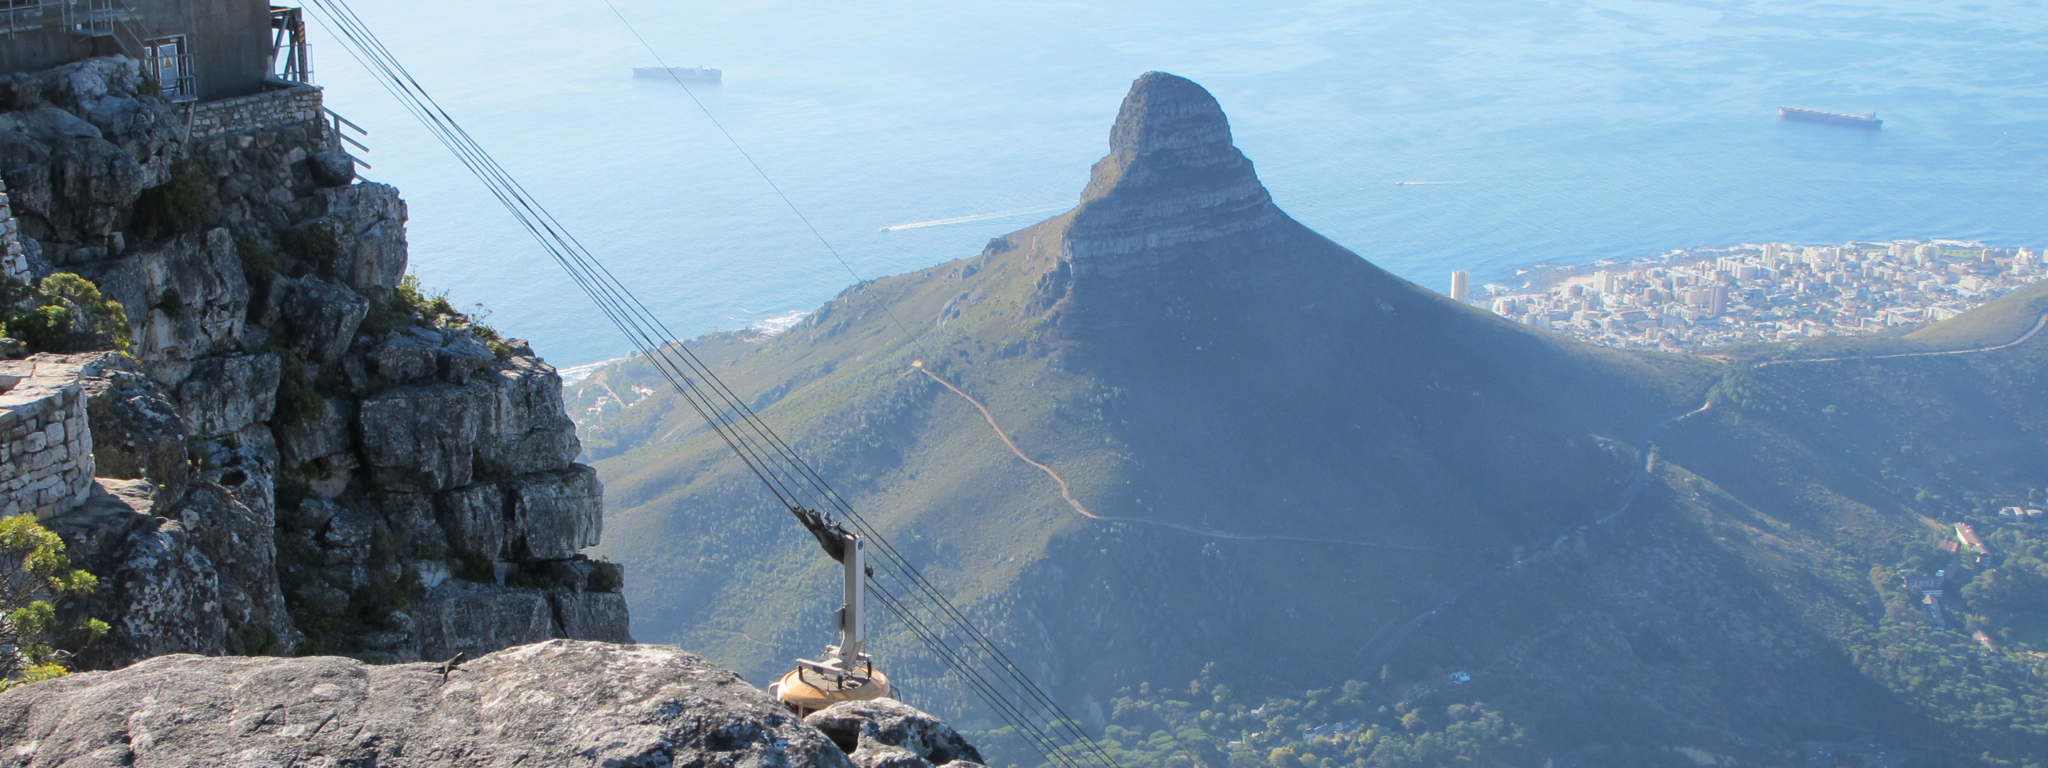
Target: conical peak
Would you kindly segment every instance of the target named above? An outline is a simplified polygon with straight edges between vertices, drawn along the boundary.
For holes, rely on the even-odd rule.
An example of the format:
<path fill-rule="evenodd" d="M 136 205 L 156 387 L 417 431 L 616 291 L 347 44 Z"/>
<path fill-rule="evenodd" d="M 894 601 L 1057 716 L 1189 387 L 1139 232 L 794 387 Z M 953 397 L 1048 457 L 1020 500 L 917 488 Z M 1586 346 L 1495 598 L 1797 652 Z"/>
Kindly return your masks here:
<path fill-rule="evenodd" d="M 1228 121 L 1216 99 L 1195 82 L 1156 70 L 1138 78 L 1123 102 L 1110 137 L 1110 154 L 1097 163 L 1066 237 L 1065 250 L 1074 263 L 1077 277 L 1088 273 L 1105 274 L 1141 264 L 1182 263 L 1176 248 L 1259 230 L 1284 219 L 1257 178 L 1252 162 L 1234 147 Z"/>
<path fill-rule="evenodd" d="M 1258 185 L 1250 164 L 1234 146 L 1228 120 L 1214 96 L 1190 79 L 1152 70 L 1137 78 L 1123 102 L 1110 136 L 1110 153 L 1095 166 L 1081 199 L 1085 202 L 1106 196 L 1119 187 L 1148 187 L 1159 176 L 1211 175 L 1203 184 Z"/>
<path fill-rule="evenodd" d="M 1126 156 L 1163 151 L 1228 150 L 1233 144 L 1227 119 L 1216 99 L 1201 86 L 1185 78 L 1152 70 L 1134 82 L 1120 109 L 1110 140 L 1112 154 Z"/>

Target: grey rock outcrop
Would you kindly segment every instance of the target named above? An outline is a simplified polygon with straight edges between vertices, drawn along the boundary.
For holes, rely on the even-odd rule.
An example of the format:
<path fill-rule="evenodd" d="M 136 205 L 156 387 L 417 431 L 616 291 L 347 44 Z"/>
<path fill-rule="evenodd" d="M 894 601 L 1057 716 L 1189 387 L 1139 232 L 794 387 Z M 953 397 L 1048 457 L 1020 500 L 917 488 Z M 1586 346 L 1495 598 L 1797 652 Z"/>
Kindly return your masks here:
<path fill-rule="evenodd" d="M 726 768 L 852 768 L 846 755 L 830 740 L 732 673 L 673 647 L 554 641 L 500 651 L 459 664 L 424 663 L 377 666 L 337 657 L 213 659 L 182 655 L 152 659 L 120 671 L 77 674 L 0 694 L 0 767 L 95 765 L 619 766 L 722 766 Z"/>
<path fill-rule="evenodd" d="M 280 361 L 274 354 L 215 356 L 198 361 L 176 391 L 176 401 L 188 426 L 197 436 L 216 438 L 237 433 L 254 424 L 269 421 L 274 413 L 281 372 Z"/>
<path fill-rule="evenodd" d="M 98 477 L 133 480 L 149 477 L 161 484 L 154 500 L 163 504 L 182 495 L 188 478 L 186 437 L 190 432 L 182 415 L 162 390 L 150 381 L 131 357 L 106 352 L 90 360 L 81 381 L 86 394 L 89 420 L 96 428 L 92 436 Z"/>
<path fill-rule="evenodd" d="M 930 768 L 934 766 L 952 766 L 956 768 L 978 768 L 984 761 L 979 751 L 944 721 L 893 699 L 880 699 L 869 701 L 843 702 L 806 716 L 805 722 L 823 733 L 848 754 L 857 768 Z"/>
<path fill-rule="evenodd" d="M 1076 281 L 1098 276 L 1109 278 L 1166 267 L 1187 248 L 1244 235 L 1282 223 L 1285 218 L 1257 177 L 1252 163 L 1234 146 L 1228 121 L 1219 104 L 1205 89 L 1189 80 L 1161 72 L 1148 72 L 1135 81 L 1122 105 L 1110 139 L 1110 154 L 1095 164 L 1064 244 Z"/>
<path fill-rule="evenodd" d="M 37 279 L 54 271 L 78 273 L 123 306 L 134 334 L 127 355 L 111 352 L 33 358 L 78 373 L 80 423 L 65 433 L 78 447 L 61 505 L 34 503 L 27 509 L 70 509 L 45 522 L 66 537 L 78 565 L 101 576 L 101 589 L 66 610 L 110 622 L 112 634 L 76 657 L 85 668 L 109 668 L 160 654 L 346 653 L 385 662 L 481 654 L 512 644 L 567 637 L 629 641 L 620 570 L 581 555 L 600 536 L 602 493 L 563 407 L 560 377 L 522 341 L 503 340 L 406 283 L 405 205 L 393 187 L 355 180 L 354 164 L 317 113 L 317 92 L 302 88 L 245 98 L 288 100 L 293 109 L 247 109 L 283 122 L 219 124 L 192 138 L 176 110 L 144 90 L 135 61 L 93 59 L 40 73 L 0 76 L 0 165 L 16 235 Z M 0 504 L 23 505 L 16 490 L 51 496 L 47 477 L 13 482 Z"/>

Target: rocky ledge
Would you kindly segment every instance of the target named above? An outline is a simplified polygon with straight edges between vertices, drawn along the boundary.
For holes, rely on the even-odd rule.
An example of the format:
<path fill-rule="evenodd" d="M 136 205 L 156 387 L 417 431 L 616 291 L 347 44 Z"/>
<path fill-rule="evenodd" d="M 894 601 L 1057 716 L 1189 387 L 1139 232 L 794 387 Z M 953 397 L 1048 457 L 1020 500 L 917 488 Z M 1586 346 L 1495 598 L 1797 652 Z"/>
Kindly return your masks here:
<path fill-rule="evenodd" d="M 150 92 L 136 62 L 115 56 L 0 79 L 0 172 L 13 222 L 0 227 L 8 279 L 35 283 L 63 273 L 88 279 L 126 314 L 125 354 L 47 340 L 34 349 L 0 339 L 0 357 L 43 352 L 0 367 L 0 379 L 35 379 L 37 386 L 0 394 L 0 510 L 32 511 L 64 538 L 77 565 L 100 576 L 100 588 L 65 610 L 109 622 L 112 633 L 75 656 L 81 668 L 110 669 L 161 654 L 344 654 L 377 661 L 439 660 L 553 638 L 630 641 L 620 569 L 580 554 L 600 539 L 602 491 L 563 409 L 560 377 L 523 342 L 503 337 L 407 279 L 406 206 L 391 186 L 359 180 L 332 127 L 300 110 L 195 136 L 184 114 Z M 245 98 L 305 101 L 308 92 L 295 88 Z M 31 310 L 0 305 L 0 319 Z"/>
<path fill-rule="evenodd" d="M 209 658 L 182 654 L 151 659 L 119 671 L 77 674 L 0 693 L 0 768 L 81 765 L 617 766 L 715 766 L 726 768 L 980 768 L 978 752 L 943 722 L 893 700 L 840 705 L 801 721 L 766 694 L 733 674 L 674 647 L 557 640 L 505 650 L 462 663 L 417 663 L 376 666 L 345 658 Z"/>

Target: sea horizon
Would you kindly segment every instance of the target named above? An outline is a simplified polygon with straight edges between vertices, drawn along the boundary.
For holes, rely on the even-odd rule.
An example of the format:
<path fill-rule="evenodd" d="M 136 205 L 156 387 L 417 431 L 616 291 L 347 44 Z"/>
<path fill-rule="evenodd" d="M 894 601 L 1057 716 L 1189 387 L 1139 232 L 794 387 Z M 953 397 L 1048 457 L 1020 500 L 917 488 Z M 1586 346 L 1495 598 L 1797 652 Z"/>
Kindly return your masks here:
<path fill-rule="evenodd" d="M 2048 240 L 2038 203 L 2048 191 L 2048 102 L 2035 94 L 2048 60 L 2038 44 L 2048 18 L 2027 1 L 1959 8 L 1930 3 L 1829 4 L 1464 2 L 1421 9 L 1387 2 L 1313 2 L 1272 9 L 1130 3 L 1076 9 L 1015 2 L 970 9 L 920 2 L 887 3 L 863 10 L 618 2 L 667 65 L 721 67 L 724 85 L 692 90 L 631 76 L 631 67 L 657 64 L 616 16 L 591 10 L 515 2 L 495 13 L 364 0 L 356 9 L 456 118 L 684 339 L 816 307 L 855 281 L 905 273 L 977 253 L 986 241 L 1075 202 L 1131 78 L 1154 68 L 1190 77 L 1214 92 L 1276 201 L 1296 219 L 1394 273 L 1440 292 L 1454 268 L 1491 276 L 1532 264 L 1582 264 L 1763 239 L 1801 243 L 1945 237 L 2040 249 Z M 566 367 L 618 358 L 630 349 L 473 179 L 333 44 L 317 63 L 330 107 L 371 130 L 365 178 L 397 184 L 410 203 L 413 271 L 460 307 L 487 306 L 490 322 Z M 1780 105 L 1880 115 L 1883 130 L 1778 121 Z M 828 251 L 751 167 L 757 163 L 833 247 Z M 699 101 L 745 149 L 743 157 L 695 104 Z"/>

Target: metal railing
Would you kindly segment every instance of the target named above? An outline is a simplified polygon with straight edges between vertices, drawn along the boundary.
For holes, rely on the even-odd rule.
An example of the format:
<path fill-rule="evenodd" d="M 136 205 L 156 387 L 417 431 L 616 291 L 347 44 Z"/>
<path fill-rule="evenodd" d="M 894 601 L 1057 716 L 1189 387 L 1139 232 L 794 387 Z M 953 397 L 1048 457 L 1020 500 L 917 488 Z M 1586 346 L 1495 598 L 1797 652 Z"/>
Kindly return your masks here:
<path fill-rule="evenodd" d="M 366 137 L 370 132 L 323 105 L 320 109 L 328 122 L 335 136 L 341 141 L 365 153 L 370 151 L 366 145 L 348 135 L 344 128 L 352 130 L 359 135 Z M 370 164 L 350 153 L 355 162 L 365 168 L 372 168 Z"/>
<path fill-rule="evenodd" d="M 45 6 L 56 4 L 47 0 L 0 0 L 0 36 L 12 37 L 18 33 L 38 30 L 44 27 Z"/>
<path fill-rule="evenodd" d="M 313 84 L 313 72 L 310 61 L 309 47 L 302 8 L 272 5 L 270 9 L 271 15 L 271 28 L 273 32 L 272 75 L 280 79 L 307 84 Z"/>

